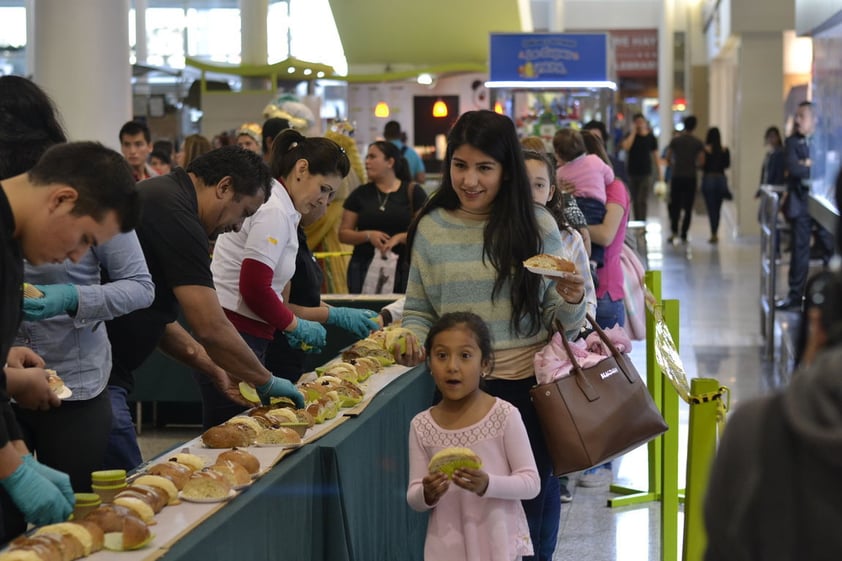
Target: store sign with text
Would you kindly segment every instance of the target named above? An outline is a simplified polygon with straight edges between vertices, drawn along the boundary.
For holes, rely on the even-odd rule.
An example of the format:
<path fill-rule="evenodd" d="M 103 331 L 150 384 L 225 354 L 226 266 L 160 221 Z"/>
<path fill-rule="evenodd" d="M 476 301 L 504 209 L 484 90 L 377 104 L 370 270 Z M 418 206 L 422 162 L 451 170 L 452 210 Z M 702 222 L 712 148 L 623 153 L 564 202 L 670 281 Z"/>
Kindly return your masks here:
<path fill-rule="evenodd" d="M 584 34 L 533 33 L 523 34 L 492 33 L 490 37 L 490 81 L 533 81 L 538 82 L 561 81 L 604 81 L 614 79 L 609 73 L 608 44 L 607 35 L 602 33 Z"/>
<path fill-rule="evenodd" d="M 609 32 L 610 40 L 615 57 L 616 73 L 618 78 L 632 78 L 657 77 L 658 69 L 658 29 L 636 29 L 634 30 L 613 30 Z"/>

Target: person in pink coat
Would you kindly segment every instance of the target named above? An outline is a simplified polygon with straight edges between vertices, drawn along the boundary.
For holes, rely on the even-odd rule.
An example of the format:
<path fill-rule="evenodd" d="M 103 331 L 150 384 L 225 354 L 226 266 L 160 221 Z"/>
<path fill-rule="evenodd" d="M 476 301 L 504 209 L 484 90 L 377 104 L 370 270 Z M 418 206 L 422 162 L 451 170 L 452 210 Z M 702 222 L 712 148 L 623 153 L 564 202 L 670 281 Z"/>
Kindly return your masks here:
<path fill-rule="evenodd" d="M 535 497 L 541 488 L 538 473 L 525 428 L 519 412 L 514 406 L 481 390 L 480 381 L 493 367 L 491 336 L 487 326 L 478 315 L 468 312 L 445 313 L 430 330 L 425 346 L 431 372 L 442 397 L 438 404 L 416 415 L 411 424 L 409 439 L 410 468 L 407 501 L 415 511 L 430 511 L 424 555 L 426 561 L 513 561 L 534 553 L 529 528 L 521 501 Z M 429 472 L 429 463 L 434 454 L 448 447 L 470 448 L 482 461 L 480 468 L 459 468 L 449 477 L 441 471 Z"/>

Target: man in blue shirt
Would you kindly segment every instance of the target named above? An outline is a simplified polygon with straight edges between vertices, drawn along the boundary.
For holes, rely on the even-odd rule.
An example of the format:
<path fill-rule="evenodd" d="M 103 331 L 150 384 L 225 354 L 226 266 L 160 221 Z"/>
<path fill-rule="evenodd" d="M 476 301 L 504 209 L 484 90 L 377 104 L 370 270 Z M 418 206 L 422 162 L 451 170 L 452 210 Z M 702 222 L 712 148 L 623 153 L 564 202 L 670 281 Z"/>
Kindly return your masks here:
<path fill-rule="evenodd" d="M 386 140 L 396 145 L 401 151 L 402 156 L 408 161 L 411 178 L 418 183 L 423 185 L 426 179 L 425 168 L 422 160 L 418 153 L 404 142 L 400 124 L 396 121 L 390 121 L 385 124 L 383 135 Z"/>

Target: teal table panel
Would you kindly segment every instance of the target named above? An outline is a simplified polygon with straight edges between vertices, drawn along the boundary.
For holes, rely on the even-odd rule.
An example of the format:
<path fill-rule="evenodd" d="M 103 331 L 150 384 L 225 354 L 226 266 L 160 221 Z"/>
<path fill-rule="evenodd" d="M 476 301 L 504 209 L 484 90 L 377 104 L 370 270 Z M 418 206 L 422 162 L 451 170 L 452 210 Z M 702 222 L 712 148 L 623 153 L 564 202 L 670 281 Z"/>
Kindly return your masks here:
<path fill-rule="evenodd" d="M 325 505 L 324 497 L 334 495 L 333 490 L 322 488 L 326 479 L 321 471 L 320 451 L 314 446 L 302 448 L 284 459 L 273 469 L 240 495 L 172 546 L 162 559 L 166 561 L 229 561 L 233 560 L 268 561 L 332 559 L 324 552 L 323 525 Z"/>
<path fill-rule="evenodd" d="M 423 559 L 423 547 L 428 514 L 411 511 L 405 499 L 408 476 L 408 432 L 411 418 L 431 404 L 434 389 L 433 380 L 423 365 L 409 371 L 381 391 L 359 417 L 350 419 L 314 443 L 303 447 L 284 459 L 247 490 L 172 546 L 161 559 L 168 561 L 228 561 L 235 559 L 286 561 L 414 561 Z"/>
<path fill-rule="evenodd" d="M 179 362 L 156 350 L 134 373 L 135 386 L 132 392 L 128 397 L 129 401 L 152 402 L 200 402 L 201 400 L 197 384 L 193 379 L 191 371 Z"/>
<path fill-rule="evenodd" d="M 408 481 L 408 438 L 410 421 L 417 413 L 431 406 L 434 389 L 432 378 L 423 365 L 410 371 L 384 389 L 371 403 L 360 417 L 349 421 L 317 442 L 322 449 L 326 472 L 330 473 L 338 493 L 338 504 L 331 507 L 331 513 L 339 513 L 344 523 L 343 527 L 332 526 L 327 536 L 331 542 L 345 538 L 348 557 L 335 558 L 350 561 L 410 561 L 423 559 L 423 548 L 428 514 L 414 512 L 407 506 L 406 493 Z"/>

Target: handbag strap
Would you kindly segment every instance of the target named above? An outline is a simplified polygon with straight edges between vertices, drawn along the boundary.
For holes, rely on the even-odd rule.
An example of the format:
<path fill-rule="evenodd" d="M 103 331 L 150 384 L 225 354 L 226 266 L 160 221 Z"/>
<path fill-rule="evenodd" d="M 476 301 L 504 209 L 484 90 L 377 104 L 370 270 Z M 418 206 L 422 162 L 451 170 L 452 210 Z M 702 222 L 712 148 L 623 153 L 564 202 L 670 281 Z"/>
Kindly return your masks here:
<path fill-rule="evenodd" d="M 415 214 L 414 207 L 414 201 L 413 199 L 415 182 L 410 181 L 408 188 L 409 207 L 410 211 L 411 221 Z"/>
<path fill-rule="evenodd" d="M 576 360 L 564 333 L 565 333 L 564 326 L 557 318 L 554 323 L 559 334 L 561 340 L 569 359 L 578 385 L 580 389 L 589 401 L 594 401 L 599 398 L 599 395 L 584 375 L 583 370 Z"/>
<path fill-rule="evenodd" d="M 560 320 L 555 319 L 554 324 L 559 334 L 572 366 L 573 371 L 577 376 L 577 380 L 580 380 L 579 385 L 583 392 L 587 395 L 590 400 L 596 399 L 598 396 L 584 376 L 583 370 L 576 360 L 573 354 L 569 344 L 564 334 L 565 330 L 563 325 Z M 590 314 L 586 314 L 586 318 L 600 338 L 609 350 L 620 368 L 623 374 L 631 384 L 636 381 L 623 365 L 626 359 L 619 351 L 607 335 Z"/>

